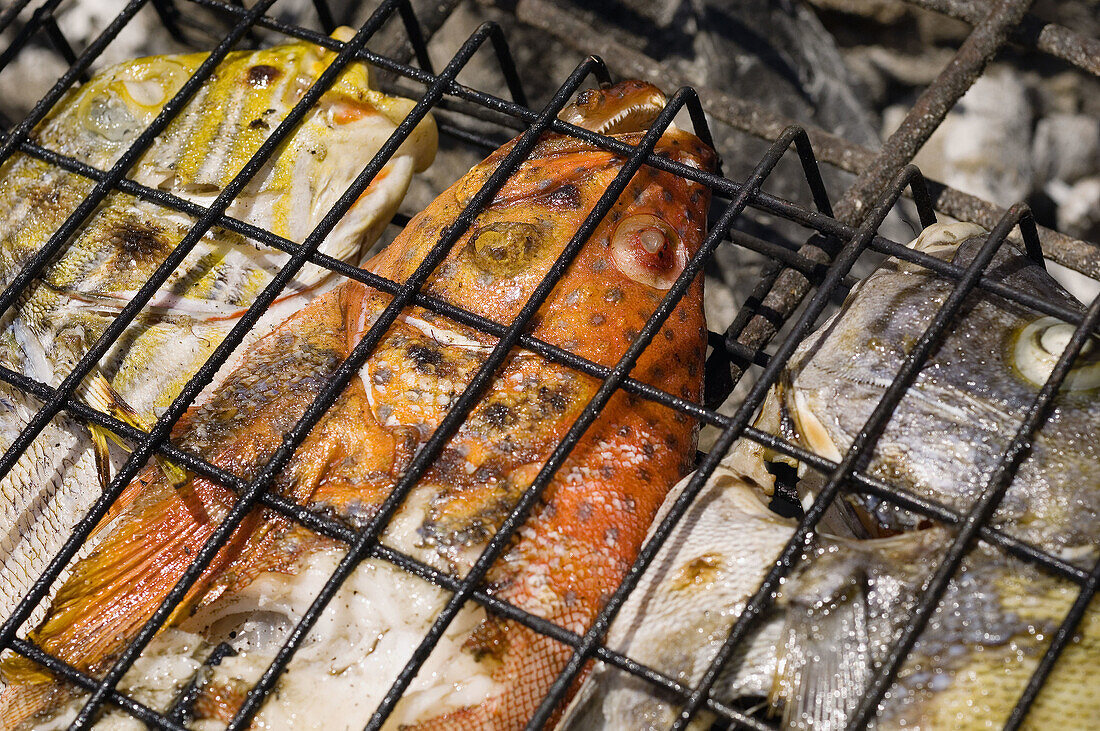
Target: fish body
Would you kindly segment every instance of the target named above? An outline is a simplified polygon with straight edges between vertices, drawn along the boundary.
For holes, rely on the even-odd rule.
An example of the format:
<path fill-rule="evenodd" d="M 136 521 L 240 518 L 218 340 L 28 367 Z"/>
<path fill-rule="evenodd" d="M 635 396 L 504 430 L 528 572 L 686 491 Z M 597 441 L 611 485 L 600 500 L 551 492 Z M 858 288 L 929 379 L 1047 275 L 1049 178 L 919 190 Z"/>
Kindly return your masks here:
<path fill-rule="evenodd" d="M 784 729 L 844 729 L 907 622 L 923 587 L 951 538 L 943 528 L 929 528 L 887 538 L 859 540 L 820 534 L 808 548 L 766 612 L 724 669 L 711 693 L 717 700 L 740 708 L 767 708 Z M 981 543 L 966 557 L 879 708 L 871 728 L 934 730 L 1002 727 L 1076 594 L 1078 588 Z M 626 602 L 609 631 L 606 645 L 690 687 L 697 685 L 726 636 L 795 529 L 795 521 L 772 514 L 762 501 L 762 483 L 748 478 L 733 463 L 718 467 Z M 681 706 L 643 680 L 599 663 L 564 715 L 558 731 L 668 729 Z M 1088 679 L 1100 669 L 1100 614 L 1092 607 L 1032 707 L 1025 728 L 1090 729 L 1100 715 L 1100 696 Z M 708 729 L 713 721 L 704 711 L 691 728 Z M 687 478 L 669 494 L 669 506 L 686 484 Z"/>
<path fill-rule="evenodd" d="M 493 595 L 576 632 L 583 632 L 628 567 L 663 496 L 694 460 L 695 424 L 683 414 L 620 392 L 609 401 L 552 480 L 533 514 L 486 579 Z M 357 528 L 367 523 L 494 346 L 494 338 L 421 308 L 408 307 L 384 335 L 361 371 L 313 429 L 271 489 Z M 195 721 L 228 721 L 346 549 L 262 508 L 248 516 L 122 685 L 163 709 L 184 684 L 199 679 L 202 690 L 190 713 Z M 382 542 L 456 576 L 464 575 L 600 385 L 600 381 L 517 348 L 431 468 L 423 475 L 382 537 Z M 102 671 L 170 589 L 237 497 L 199 477 L 177 491 L 152 467 L 123 496 L 106 536 L 58 593 L 45 621 L 29 635 L 42 647 L 95 674 Z M 708 190 L 692 182 L 643 166 L 543 304 L 530 333 L 607 367 L 616 363 L 704 237 Z M 624 163 L 621 158 L 568 137 L 546 134 L 429 279 L 424 291 L 498 322 L 511 322 Z M 254 720 L 256 728 L 361 728 L 449 596 L 446 592 L 377 559 L 364 560 L 344 584 Z M 180 421 L 172 438 L 247 480 L 267 461 L 331 375 L 390 301 L 389 296 L 349 281 L 310 304 L 252 346 L 233 373 Z M 389 724 L 406 728 L 520 729 L 570 654 L 567 646 L 470 605 L 461 611 L 395 710 Z M 699 277 L 631 372 L 634 377 L 692 400 L 700 396 L 706 339 Z M 367 264 L 370 270 L 399 282 L 407 278 L 515 143 L 510 143 L 474 168 L 411 221 L 399 238 Z M 8 660 L 2 673 L 13 685 L 3 699 L 0 718 L 29 727 L 76 711 L 49 675 L 20 660 Z M 604 130 L 636 145 L 641 136 L 639 120 L 655 116 L 653 86 L 628 81 L 610 89 L 584 93 L 582 102 L 606 96 L 621 105 L 633 127 Z M 694 136 L 673 127 L 658 140 L 656 153 L 704 169 L 713 169 L 714 153 Z M 201 662 L 222 642 L 236 653 L 215 665 Z M 113 710 L 101 723 L 123 723 Z"/>
<path fill-rule="evenodd" d="M 0 364 L 51 386 L 57 386 L 196 222 L 189 215 L 115 191 L 109 196 L 0 320 Z M 148 429 L 288 258 L 286 254 L 217 227 L 205 235 L 91 373 L 78 393 L 83 400 L 136 426 Z M 310 43 L 295 43 L 260 51 L 231 53 L 128 173 L 132 180 L 199 204 L 211 204 L 336 55 Z M 295 242 L 303 241 L 402 119 L 412 102 L 373 91 L 366 66 L 350 66 L 229 207 L 227 214 Z M 0 616 L 6 617 L 102 489 L 111 458 L 84 425 L 63 413 L 54 418 L 0 483 Z M 68 95 L 32 133 L 35 143 L 102 170 L 109 170 L 206 58 L 206 54 L 147 57 L 107 68 Z M 9 283 L 93 188 L 92 181 L 21 153 L 0 166 L 0 282 Z M 351 261 L 378 236 L 398 207 L 413 173 L 430 163 L 436 146 L 434 125 L 426 119 L 319 247 L 327 254 Z M 330 286 L 322 269 L 308 264 L 249 337 L 257 337 Z M 37 411 L 40 403 L 5 383 L 0 386 L 0 449 L 7 449 Z"/>
<path fill-rule="evenodd" d="M 981 494 L 985 478 L 994 470 L 1066 343 L 1074 326 L 1036 313 L 982 290 L 973 291 L 939 348 L 931 355 L 887 423 L 865 472 L 965 513 Z M 771 396 L 769 428 L 780 433 L 837 462 L 865 423 L 910 350 L 954 285 L 924 268 L 891 258 L 856 288 L 836 315 L 800 345 Z M 1100 530 L 1100 446 L 1094 436 L 1100 429 L 1100 349 L 1091 341 L 1080 355 L 993 520 L 1011 534 L 1075 561 L 1094 562 Z M 1007 244 L 996 254 L 986 274 L 993 279 L 1077 311 L 1084 309 L 1037 264 Z M 971 224 L 934 225 L 913 242 L 913 248 L 965 267 L 985 240 L 984 231 Z M 851 496 L 856 529 L 874 535 L 916 527 L 923 519 L 890 504 L 865 496 Z"/>

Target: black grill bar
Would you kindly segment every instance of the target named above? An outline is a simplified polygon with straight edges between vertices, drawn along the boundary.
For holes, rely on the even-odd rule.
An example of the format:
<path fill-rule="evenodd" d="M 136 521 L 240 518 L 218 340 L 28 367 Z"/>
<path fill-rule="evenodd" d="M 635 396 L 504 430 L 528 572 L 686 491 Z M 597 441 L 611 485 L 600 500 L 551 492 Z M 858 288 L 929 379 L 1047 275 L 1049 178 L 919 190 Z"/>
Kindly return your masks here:
<path fill-rule="evenodd" d="M 317 413 L 308 427 L 287 433 L 283 445 L 197 554 L 195 560 L 155 612 L 119 657 L 74 721 L 74 725 L 86 726 L 94 722 L 94 714 L 110 689 L 116 685 L 191 586 L 253 505 L 258 494 L 284 465 L 321 413 Z M 305 262 L 309 252 L 316 248 L 366 188 L 433 104 L 432 95 L 442 92 L 434 87 L 410 112 L 363 171 L 307 238 L 300 250 L 290 259 L 250 307 L 205 365 L 221 364 Z M 198 224 L 203 229 L 192 228 L 188 235 L 196 241 L 211 226 L 214 215 L 222 214 L 232 200 L 275 150 L 278 142 L 289 134 L 353 58 L 355 50 L 361 48 L 393 11 L 395 2 L 386 2 L 376 11 L 319 77 L 294 108 L 211 206 L 211 214 Z M 149 455 L 153 442 L 166 437 L 169 429 L 207 383 L 197 375 L 184 389 L 113 481 L 124 486 L 133 475 L 124 476 L 124 472 L 135 472 Z M 328 397 L 333 400 L 339 391 Z"/>
<path fill-rule="evenodd" d="M 59 386 L 51 399 L 47 401 L 0 459 L 0 475 L 7 475 L 25 450 L 44 427 L 60 410 L 62 402 L 73 394 L 77 386 L 187 254 L 189 247 L 185 238 L 158 269 L 154 275 L 139 291 Z M 149 454 L 138 457 L 136 450 L 92 510 L 81 522 L 58 556 L 0 629 L 0 645 L 6 644 L 43 596 L 64 565 L 71 559 L 115 496 L 120 493 Z M 0 297 L 0 311 L 6 310 L 47 262 L 48 257 L 35 255 Z M 250 25 L 241 22 L 219 47 L 222 57 Z M 55 245 L 50 257 L 64 244 L 68 237 L 61 238 L 56 234 L 50 238 Z M 101 190 L 100 199 L 110 190 L 102 183 L 94 190 Z M 274 0 L 265 0 L 256 6 L 257 13 Z M 192 247 L 206 229 L 196 235 L 189 234 Z M 215 64 L 199 66 L 208 74 L 213 72 Z M 145 139 L 139 138 L 146 148 L 152 141 L 152 135 Z M 180 98 L 187 88 L 190 80 L 172 101 Z M 81 205 L 87 209 L 81 220 L 90 214 L 92 206 Z M 103 512 L 96 516 L 97 508 L 102 504 Z M 137 153 L 122 156 L 136 159 Z M 149 130 L 164 116 L 159 115 Z M 131 462 L 137 462 L 137 466 L 127 469 Z M 79 528 L 87 522 L 86 532 Z M 197 81 L 190 91 L 198 90 Z M 271 144 L 268 153 L 275 148 Z"/>
<path fill-rule="evenodd" d="M 218 46 L 148 127 L 112 168 L 105 179 L 91 191 L 41 249 L 35 253 L 0 295 L 0 313 L 6 312 L 16 299 L 108 195 L 111 188 L 136 161 L 209 76 L 231 48 L 250 27 L 250 23 L 242 21 Z M 74 393 L 84 378 L 119 337 L 148 301 L 179 265 L 209 227 L 209 222 L 205 228 L 194 228 L 179 244 L 74 367 L 58 388 L 57 397 L 39 410 L 0 459 L 0 475 L 7 475 L 22 454 L 52 418 L 60 411 L 61 399 Z M 219 198 L 225 208 L 238 191 L 230 187 Z M 263 0 L 250 11 L 257 17 L 275 0 Z M 269 155 L 278 141 L 275 132 L 264 145 Z M 237 187 L 243 190 L 247 177 Z M 259 165 L 255 165 L 252 174 L 259 170 Z M 309 107 L 304 106 L 301 112 L 302 116 Z"/>
<path fill-rule="evenodd" d="M 703 257 L 697 254 L 688 264 L 609 375 L 572 425 L 464 578 L 462 588 L 452 596 L 411 658 L 392 685 L 367 726 L 368 730 L 380 729 L 402 694 L 469 596 L 474 586 L 482 580 L 549 485 L 552 478 L 590 425 L 598 416 L 622 380 L 676 305 L 702 266 Z M 659 138 L 682 106 L 698 101 L 691 89 L 681 89 L 669 101 L 640 142 L 637 153 L 624 162 L 616 176 L 527 301 L 514 321 L 417 457 L 434 448 L 433 460 L 465 417 L 547 297 L 643 163 L 644 156 L 651 154 Z M 415 470 L 411 464 L 402 482 Z M 418 471 L 422 473 L 431 463 L 427 461 Z M 409 489 L 421 475 L 416 473 Z"/>
<path fill-rule="evenodd" d="M 1067 615 L 1056 631 L 1047 650 L 1044 654 L 1012 712 L 1005 726 L 1006 731 L 1015 731 L 1021 727 L 1033 702 L 1034 702 L 1063 650 L 1073 637 L 1075 631 L 1091 601 L 1095 596 L 1100 583 L 1100 562 L 1097 562 Z"/>
<path fill-rule="evenodd" d="M 666 518 L 645 546 L 618 588 L 608 601 L 586 634 L 583 643 L 573 654 L 556 679 L 529 723 L 527 728 L 538 728 L 546 724 L 574 680 L 584 667 L 596 643 L 601 641 L 614 618 L 645 570 L 652 562 L 666 537 L 660 533 L 667 523 L 669 532 L 675 523 Z M 718 222 L 714 225 L 693 261 L 698 260 L 702 264 L 744 210 L 752 194 L 758 191 L 788 148 L 797 143 L 809 180 L 817 167 L 808 163 L 806 158 L 813 158 L 808 139 L 801 128 L 792 128 L 773 144 L 747 180 L 740 193 L 727 207 Z M 705 465 L 723 456 L 726 450 L 719 447 L 709 454 L 697 471 L 697 475 L 705 472 L 709 476 Z M 830 207 L 826 196 L 819 201 L 826 208 Z M 687 276 L 686 268 L 677 285 Z M 668 517 L 677 513 L 675 506 Z"/>
<path fill-rule="evenodd" d="M 524 133 L 428 254 L 376 320 L 288 436 L 300 434 L 296 446 L 363 365 L 386 331 L 463 234 L 467 231 L 476 216 L 489 202 L 535 145 L 539 137 L 589 74 L 589 67 L 597 63 L 590 59 L 578 67 L 540 115 L 539 121 Z M 235 729 L 245 727 L 263 699 L 260 688 L 269 689 L 343 580 L 357 564 L 369 543 L 375 540 L 421 476 L 431 465 L 446 441 L 460 423 L 454 416 L 461 408 L 470 409 L 492 371 L 487 372 L 490 360 L 476 375 L 431 437 L 412 460 L 403 475 L 339 565 L 279 651 L 274 661 L 248 696 L 228 728 Z M 281 460 L 274 470 L 265 469 L 260 478 L 272 479 L 294 453 L 293 448 L 277 454 L 268 467 Z M 444 73 L 444 78 L 456 76 L 466 59 L 457 56 Z M 442 82 L 436 86 L 436 92 L 442 95 Z"/>
<path fill-rule="evenodd" d="M 86 72 L 88 67 L 103 51 L 148 0 L 131 0 L 103 31 L 85 50 L 16 128 L 10 131 L 0 145 L 0 164 L 6 161 L 13 152 L 17 144 L 25 141 L 30 130 L 44 118 L 49 111 L 80 76 Z M 13 43 L 0 57 L 0 71 L 5 68 L 22 44 Z"/>
<path fill-rule="evenodd" d="M 714 449 L 699 467 L 670 511 L 643 550 L 651 560 L 671 532 L 674 519 L 679 519 L 733 443 L 743 432 L 753 414 L 763 401 L 768 389 L 777 381 L 782 368 L 800 342 L 810 331 L 827 304 L 831 292 L 850 270 L 905 187 L 918 174 L 914 167 L 906 167 L 895 179 L 853 238 L 842 249 L 819 288 L 777 350 L 775 357 L 752 388 L 734 418 L 718 440 Z M 772 594 L 800 554 L 807 539 L 824 513 L 831 499 L 827 486 L 821 492 L 799 524 L 797 529 L 759 589 L 745 606 L 722 647 L 674 727 L 683 727 L 701 704 L 717 676 L 717 668 L 726 663 L 737 643 L 742 641 L 751 624 L 772 600 Z"/>
<path fill-rule="evenodd" d="M 743 640 L 749 626 L 773 600 L 781 579 L 793 568 L 817 524 L 852 474 L 865 466 L 890 417 L 929 356 L 946 335 L 980 276 L 1019 219 L 1031 213 L 1024 206 L 1016 206 L 990 234 L 973 260 L 967 265 L 965 277 L 957 283 L 928 326 L 911 349 L 900 369 L 850 446 L 843 460 L 832 472 L 764 582 L 745 608 L 672 729 L 683 729 L 695 714 L 737 646 Z M 908 624 L 903 639 L 894 647 L 909 643 L 889 672 L 877 674 L 848 728 L 864 728 L 916 637 L 914 626 L 923 629 L 923 622 L 915 621 Z M 877 229 L 900 192 L 901 184 L 913 175 L 914 168 L 908 167 L 896 178 L 891 197 L 879 203 L 867 220 Z M 931 616 L 950 576 L 950 571 L 943 580 L 939 596 L 926 591 L 915 612 Z M 867 234 L 853 240 L 837 260 L 840 270 L 847 271 Z M 806 312 L 817 309 L 814 305 L 829 288 L 824 285 L 815 295 Z M 960 533 L 974 535 L 977 526 L 969 518 Z M 788 337 L 780 348 L 795 347 L 802 338 Z"/>
<path fill-rule="evenodd" d="M 793 203 L 758 190 L 752 194 L 750 205 L 837 238 L 850 238 L 856 230 L 831 218 L 821 218 L 818 213 L 802 210 Z M 1079 312 L 984 276 L 978 281 L 978 287 L 1040 313 L 1052 316 L 1073 324 L 1079 323 L 1084 316 Z M 871 250 L 917 264 L 947 278 L 958 280 L 964 270 L 957 265 L 912 249 L 903 244 L 876 235 L 868 246 Z M 115 189 L 190 215 L 201 216 L 208 214 L 210 209 L 164 191 L 156 190 L 124 178 L 113 185 Z M 298 244 L 223 213 L 215 217 L 213 225 L 245 236 L 259 243 L 293 253 L 298 250 Z M 105 180 L 105 173 L 64 155 L 25 141 L 19 146 L 21 151 L 98 182 Z M 386 289 L 381 278 L 319 252 L 314 252 L 308 261 L 336 273 L 362 281 L 376 288 Z M 745 235 L 735 231 L 730 234 L 730 240 L 769 255 L 777 245 L 770 242 L 753 242 Z M 699 181 L 717 188 L 720 196 L 735 197 L 741 189 L 741 184 L 718 178 L 726 184 L 719 185 L 712 179 L 703 178 Z M 799 254 L 800 248 L 787 255 L 794 257 L 790 263 L 793 267 L 809 271 L 822 262 Z M 849 288 L 855 281 L 847 278 L 845 286 Z M 1042 262 L 1042 255 L 1032 257 Z M 922 223 L 933 220 L 922 218 Z M 625 145 L 627 151 L 634 149 Z"/>
<path fill-rule="evenodd" d="M 228 727 L 245 728 L 344 578 L 365 558 L 381 559 L 453 594 L 377 710 L 368 728 L 379 728 L 467 599 L 572 648 L 574 653 L 528 727 L 543 727 L 586 662 L 598 658 L 686 702 L 677 729 L 703 707 L 742 728 L 770 729 L 768 722 L 710 697 L 711 683 L 767 605 L 780 578 L 791 570 L 821 515 L 842 489 L 870 494 L 956 528 L 956 538 L 917 606 L 917 616 L 863 701 L 852 728 L 867 724 L 975 537 L 1082 587 L 1010 717 L 1008 728 L 1018 727 L 1086 610 L 1100 580 L 1100 565 L 1089 572 L 989 525 L 990 518 L 1048 410 L 1068 367 L 1090 333 L 1100 332 L 1100 298 L 1084 314 L 987 278 L 984 269 L 1011 229 L 1018 224 L 1030 258 L 1042 263 L 1038 232 L 1025 207 L 1015 207 L 997 226 L 977 258 L 964 268 L 875 235 L 879 223 L 908 184 L 925 225 L 934 221 L 932 200 L 916 168 L 906 167 L 884 188 L 886 180 L 925 138 L 1007 38 L 1022 38 L 1056 55 L 1049 26 L 1025 14 L 1027 0 L 1008 0 L 989 6 L 969 0 L 908 0 L 980 23 L 944 75 L 927 92 L 937 108 L 911 113 L 920 132 L 886 143 L 880 177 L 838 205 L 842 215 L 853 196 L 878 197 L 870 218 L 857 227 L 834 216 L 809 143 L 820 132 L 787 128 L 745 182 L 735 182 L 652 154 L 662 126 L 685 104 L 699 136 L 712 145 L 701 106 L 691 89 L 678 92 L 638 147 L 559 121 L 555 116 L 589 74 L 608 84 L 611 76 L 597 57 L 581 64 L 540 113 L 530 109 L 504 35 L 496 25 L 483 25 L 437 76 L 410 0 L 383 2 L 349 44 L 265 14 L 273 0 L 248 8 L 221 0 L 185 0 L 191 5 L 217 11 L 234 24 L 202 67 L 111 170 L 98 170 L 30 141 L 30 132 L 149 0 L 133 0 L 81 54 L 75 55 L 52 15 L 60 0 L 45 0 L 0 55 L 0 72 L 37 33 L 45 37 L 70 67 L 24 120 L 0 139 L 0 164 L 19 151 L 94 181 L 93 192 L 0 295 L 0 311 L 7 310 L 110 192 L 121 191 L 198 219 L 182 243 L 56 389 L 0 366 L 0 378 L 44 403 L 18 441 L 0 458 L 0 474 L 6 474 L 45 423 L 62 410 L 119 434 L 137 447 L 0 631 L 0 643 L 90 694 L 73 727 L 88 728 L 105 702 L 151 726 L 179 730 L 198 686 L 187 687 L 164 714 L 119 693 L 118 682 L 249 511 L 260 504 L 350 548 Z M 326 73 L 359 59 L 425 87 L 425 94 L 333 210 L 301 245 L 224 214 L 230 202 L 333 79 L 324 75 L 212 206 L 202 206 L 128 180 L 127 170 L 205 80 L 230 47 L 255 28 L 265 28 L 337 51 L 337 59 Z M 586 429 L 618 388 L 722 429 L 722 435 L 591 628 L 582 636 L 492 596 L 480 582 Z M 699 686 L 693 689 L 602 645 L 601 640 L 628 595 L 729 446 L 746 436 L 831 477 L 738 621 Z M 987 491 L 969 512 L 961 512 L 861 472 L 883 425 L 974 287 L 1076 325 L 1076 333 L 996 471 L 987 477 Z M 360 532 L 268 490 L 269 484 L 367 358 L 402 308 L 417 305 L 499 338 L 493 352 L 367 527 Z M 462 424 L 503 358 L 517 346 L 601 380 L 600 388 L 465 578 L 448 575 L 378 541 L 380 533 L 452 432 Z M 159 454 L 236 493 L 239 499 L 166 598 L 102 679 L 95 679 L 15 635 L 119 494 L 153 454 Z M 170 442 L 171 429 L 289 280 L 307 261 L 392 296 L 389 306 L 293 428 L 256 478 L 249 483 Z M 868 250 L 909 260 L 957 284 L 840 464 L 748 426 L 756 407 L 829 301 L 852 286 L 851 265 Z M 614 369 L 599 365 L 523 332 L 529 318 L 614 201 L 619 189 L 642 164 L 709 186 L 726 209 L 700 249 Z M 290 255 L 290 260 L 148 434 L 78 401 L 74 390 L 197 240 L 215 226 Z M 515 321 L 501 324 L 421 292 L 419 288 L 545 131 L 568 135 L 625 158 L 624 168 Z M 476 148 L 495 149 L 503 137 L 466 128 L 466 118 L 524 132 L 514 148 L 409 280 L 399 284 L 318 252 L 317 245 L 430 108 L 451 113 L 438 124 L 443 135 Z M 629 370 L 714 250 L 725 241 L 759 251 L 774 262 L 725 334 L 712 333 L 705 406 L 628 377 Z M 817 289 L 785 339 L 769 355 L 764 340 L 745 342 L 742 330 L 767 299 L 784 266 L 813 282 Z M 768 172 L 792 142 L 796 147 L 816 211 L 759 190 Z M 817 232 L 804 247 L 758 239 L 730 227 L 747 205 Z M 510 100 L 455 82 L 459 70 L 486 41 L 493 47 Z M 419 68 L 364 48 L 369 37 L 394 13 L 401 19 Z M 712 410 L 731 391 L 748 363 L 759 363 L 764 371 L 737 412 L 729 418 Z M 163 25 L 180 41 L 182 15 L 175 0 L 150 0 Z M 0 12 L 0 32 L 12 25 L 31 0 L 17 0 Z M 312 0 L 321 26 L 328 33 L 336 22 L 326 0 Z M 937 206 L 945 211 L 942 186 L 929 182 Z M 772 323 L 777 331 L 793 311 L 798 299 Z M 1090 43 L 1070 35 L 1069 53 Z M 1087 255 L 1078 269 L 1100 271 Z M 841 248 L 834 264 L 827 265 L 829 253 Z M 409 219 L 398 214 L 392 223 L 402 227 Z M 712 377 L 724 365 L 727 378 Z"/>
<path fill-rule="evenodd" d="M 30 0 L 16 0 L 0 11 L 0 34 L 4 31 L 30 3 Z"/>
<path fill-rule="evenodd" d="M 46 653 L 25 639 L 14 638 L 9 646 L 12 650 L 25 657 L 39 663 L 61 678 L 90 692 L 97 686 L 95 680 L 64 662 Z M 112 691 L 109 697 L 110 701 L 142 721 L 170 731 L 187 731 L 186 727 L 166 719 L 154 710 L 116 691 Z"/>

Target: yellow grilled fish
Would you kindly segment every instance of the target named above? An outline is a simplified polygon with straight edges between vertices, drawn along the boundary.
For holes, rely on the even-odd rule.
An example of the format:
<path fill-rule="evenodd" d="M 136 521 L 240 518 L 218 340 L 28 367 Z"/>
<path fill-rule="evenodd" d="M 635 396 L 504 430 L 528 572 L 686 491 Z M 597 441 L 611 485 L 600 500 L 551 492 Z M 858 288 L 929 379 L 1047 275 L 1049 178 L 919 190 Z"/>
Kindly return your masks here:
<path fill-rule="evenodd" d="M 195 223 L 188 215 L 125 194 L 112 193 L 55 259 L 0 319 L 0 365 L 52 386 L 57 385 Z M 287 259 L 287 254 L 215 228 L 201 240 L 81 386 L 80 397 L 134 425 L 146 428 L 174 397 Z M 202 205 L 211 202 L 248 160 L 336 55 L 310 43 L 295 43 L 260 51 L 231 53 L 129 172 L 134 181 Z M 368 67 L 358 63 L 345 70 L 229 208 L 228 215 L 301 243 L 396 127 L 414 103 L 372 90 Z M 0 616 L 6 616 L 98 494 L 109 469 L 106 436 L 62 414 L 53 419 L 0 484 Z M 65 97 L 33 133 L 35 143 L 105 171 L 114 163 L 204 60 L 206 53 L 143 58 L 105 69 Z M 26 155 L 16 154 L 0 168 L 0 276 L 6 285 L 91 190 L 93 182 Z M 433 121 L 424 120 L 319 247 L 328 255 L 354 261 L 361 248 L 375 240 L 402 200 L 411 176 L 431 163 L 437 143 Z M 308 264 L 249 336 L 254 339 L 330 285 L 319 267 Z M 40 404 L 6 383 L 0 386 L 0 449 L 8 448 Z"/>

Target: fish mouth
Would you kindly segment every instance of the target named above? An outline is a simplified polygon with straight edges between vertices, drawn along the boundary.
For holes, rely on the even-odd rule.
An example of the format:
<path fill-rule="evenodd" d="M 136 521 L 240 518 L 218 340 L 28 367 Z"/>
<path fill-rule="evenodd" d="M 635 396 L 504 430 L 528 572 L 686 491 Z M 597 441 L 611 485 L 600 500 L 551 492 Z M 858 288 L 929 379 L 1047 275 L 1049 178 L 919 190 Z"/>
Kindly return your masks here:
<path fill-rule="evenodd" d="M 600 134 L 610 135 L 643 132 L 649 128 L 667 104 L 667 97 L 659 88 L 648 82 L 629 80 L 602 89 L 587 89 L 579 94 L 576 102 L 565 109 L 558 115 L 561 120 Z"/>

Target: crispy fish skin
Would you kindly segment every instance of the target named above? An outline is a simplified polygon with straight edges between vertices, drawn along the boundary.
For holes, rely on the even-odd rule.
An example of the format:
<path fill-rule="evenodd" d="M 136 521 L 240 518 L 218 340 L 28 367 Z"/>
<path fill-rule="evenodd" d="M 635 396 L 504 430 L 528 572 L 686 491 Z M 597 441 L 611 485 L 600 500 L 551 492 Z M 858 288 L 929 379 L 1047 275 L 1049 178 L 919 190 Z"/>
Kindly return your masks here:
<path fill-rule="evenodd" d="M 574 631 L 583 631 L 625 572 L 667 490 L 693 462 L 696 425 L 685 416 L 623 392 L 614 396 L 559 470 L 536 510 L 486 581 L 495 595 Z M 495 340 L 440 315 L 412 307 L 390 327 L 364 367 L 307 438 L 271 489 L 356 526 L 366 524 L 484 359 Z M 597 380 L 517 348 L 432 468 L 423 476 L 386 532 L 382 541 L 452 574 L 463 576 L 599 386 Z M 195 647 L 229 641 L 239 653 L 211 669 L 193 717 L 226 721 L 268 663 L 343 548 L 268 511 L 256 509 L 235 533 L 142 659 L 179 661 L 183 674 L 158 681 L 179 688 L 193 676 Z M 616 363 L 703 239 L 709 191 L 698 184 L 643 166 L 540 309 L 531 334 L 606 366 Z M 30 636 L 44 648 L 95 674 L 105 667 L 161 601 L 236 496 L 196 476 L 185 490 L 174 490 L 151 468 L 127 492 L 107 535 L 58 593 L 45 621 Z M 553 133 L 544 137 L 426 284 L 425 291 L 499 322 L 511 322 L 623 164 L 614 154 Z M 389 297 L 351 281 L 319 298 L 253 345 L 231 376 L 181 420 L 172 438 L 246 479 L 275 452 L 286 433 L 389 301 Z M 360 728 L 445 601 L 446 592 L 372 558 L 361 564 L 334 600 L 253 723 L 257 727 Z M 522 726 L 569 655 L 568 649 L 530 630 L 471 606 L 462 611 L 390 719 L 403 728 L 513 729 Z M 700 279 L 695 280 L 631 375 L 689 399 L 700 396 L 706 340 Z M 368 265 L 371 271 L 403 282 L 514 143 L 508 143 L 443 193 Z M 0 715 L 9 725 L 32 725 L 53 678 L 15 658 L 3 664 L 4 677 L 15 684 L 4 694 Z M 662 99 L 649 84 L 627 83 L 582 95 L 582 103 L 611 98 L 632 125 L 606 129 L 633 144 Z M 713 169 L 714 153 L 695 137 L 674 127 L 660 138 L 656 153 L 704 169 Z M 150 686 L 135 666 L 123 687 Z"/>
<path fill-rule="evenodd" d="M 185 215 L 121 193 L 112 193 L 0 322 L 0 364 L 52 386 L 58 384 L 195 223 Z M 80 394 L 84 400 L 140 427 L 151 425 L 287 259 L 287 255 L 221 229 L 208 232 L 86 380 Z M 312 44 L 296 43 L 260 51 L 231 53 L 130 171 L 131 179 L 200 204 L 209 204 L 254 153 L 336 55 Z M 230 207 L 227 214 L 301 243 L 400 121 L 413 102 L 372 91 L 366 66 L 349 67 Z M 54 418 L 0 484 L 0 616 L 6 617 L 99 493 L 108 465 L 84 425 L 62 414 Z M 68 95 L 33 133 L 36 143 L 103 170 L 111 167 L 203 61 L 207 54 L 147 57 L 105 69 Z M 93 188 L 91 181 L 19 153 L 0 168 L 0 277 L 6 285 Z M 379 235 L 400 203 L 412 174 L 430 164 L 437 143 L 433 121 L 426 119 L 319 248 L 330 255 L 352 260 Z M 249 336 L 257 338 L 326 287 L 323 271 L 309 264 Z M 0 388 L 0 449 L 11 445 L 40 404 L 4 383 Z"/>
<path fill-rule="evenodd" d="M 932 354 L 889 421 L 866 470 L 869 474 L 965 512 L 980 494 L 983 481 L 1000 459 L 1073 328 L 978 289 L 974 291 L 940 348 Z M 851 294 L 838 313 L 800 346 L 771 397 L 783 415 L 768 428 L 787 426 L 787 434 L 823 456 L 838 460 L 868 417 L 910 349 L 951 290 L 952 283 L 919 266 L 889 259 Z M 1100 428 L 1097 352 L 1094 342 L 1083 352 L 993 519 L 1013 535 L 1075 560 L 1093 561 L 1100 532 L 1100 454 L 1095 435 Z M 1083 308 L 1041 268 L 1010 246 L 1004 246 L 987 269 L 991 278 L 1081 312 Z M 911 246 L 963 266 L 971 260 L 985 239 L 983 231 L 971 223 L 931 226 Z M 862 496 L 850 498 L 870 535 L 916 527 L 921 518 L 885 503 Z"/>
<path fill-rule="evenodd" d="M 859 540 L 820 534 L 777 594 L 773 606 L 731 660 L 713 688 L 716 699 L 730 704 L 753 705 L 766 701 L 784 729 L 845 729 L 869 684 L 908 621 L 924 585 L 951 540 L 946 530 L 933 528 L 880 539 Z M 979 729 L 1003 726 L 1076 594 L 1077 587 L 980 543 L 966 558 L 888 692 L 871 727 L 881 729 Z M 768 478 L 738 459 L 718 467 L 623 607 L 608 633 L 607 645 L 691 687 L 697 684 L 746 604 L 794 531 L 796 522 L 771 513 L 761 500 Z M 632 675 L 598 663 L 564 716 L 557 730 L 646 731 L 669 728 L 679 711 L 679 703 Z M 1100 714 L 1100 694 L 1089 680 L 1100 668 L 1100 615 L 1094 606 L 1088 610 L 1076 636 L 1066 649 L 1030 711 L 1025 728 L 1090 729 Z M 708 729 L 713 720 L 703 712 L 691 728 Z M 668 507 L 690 478 L 686 478 L 668 495 Z"/>

